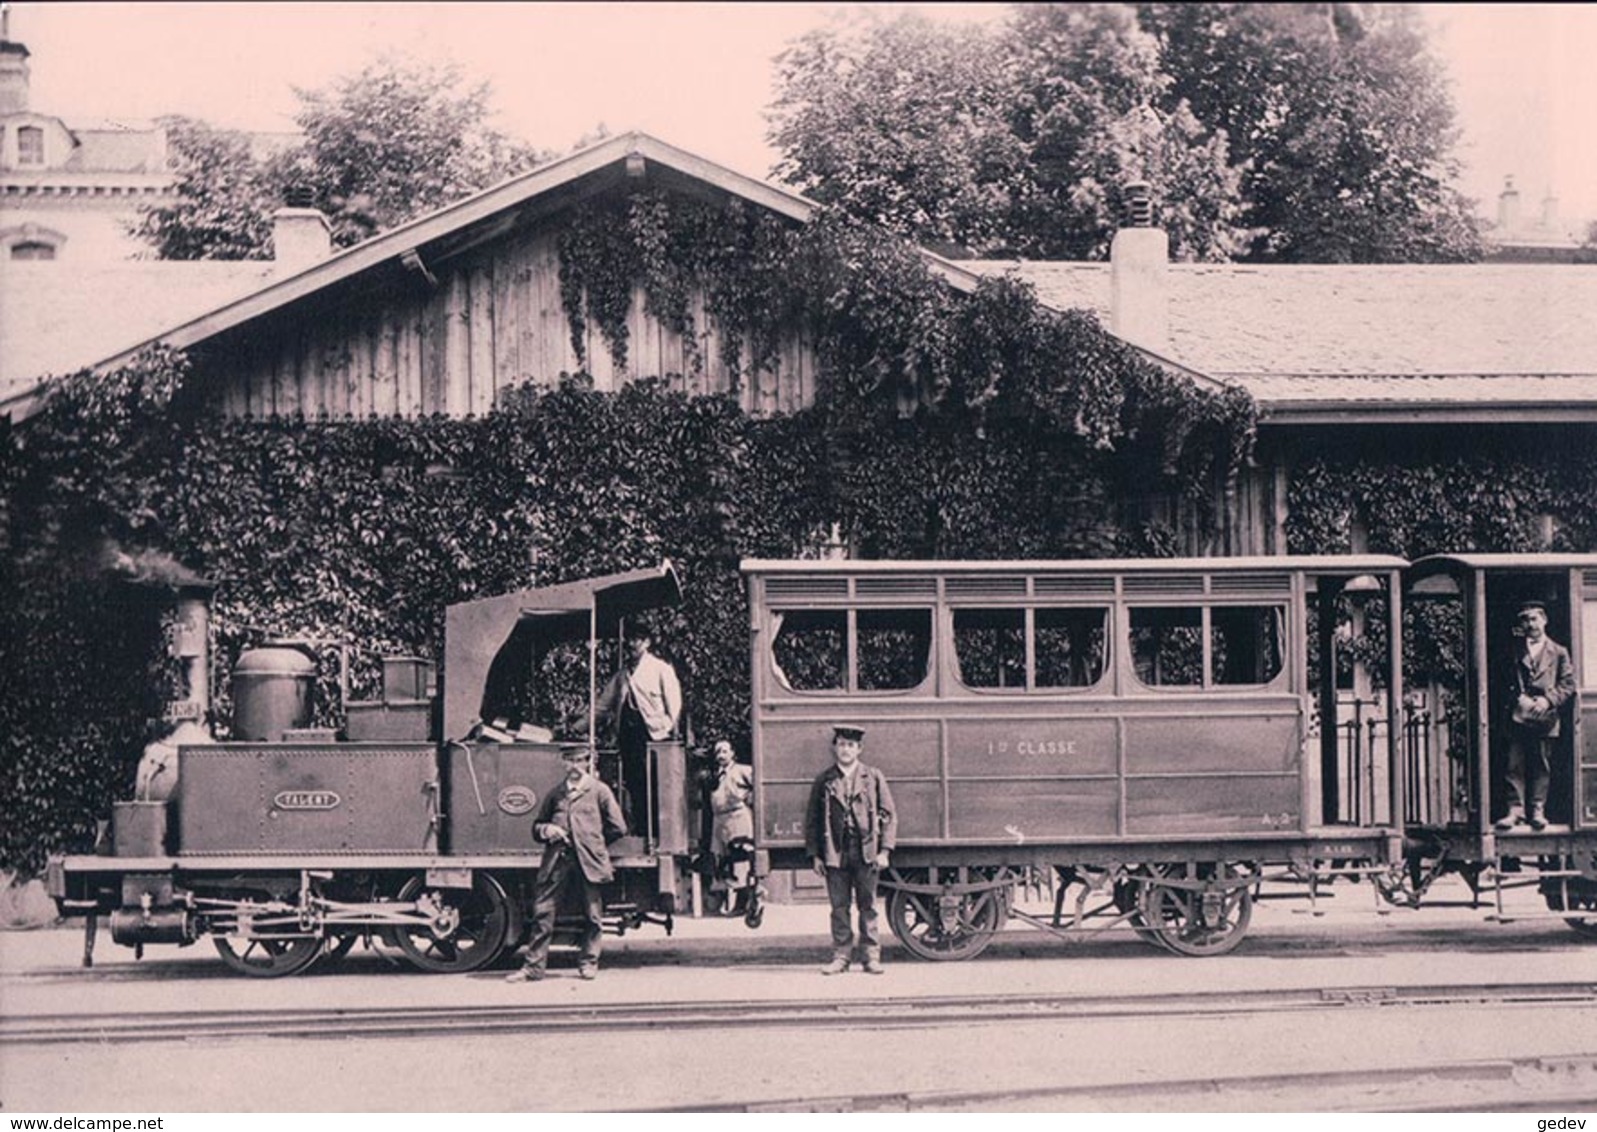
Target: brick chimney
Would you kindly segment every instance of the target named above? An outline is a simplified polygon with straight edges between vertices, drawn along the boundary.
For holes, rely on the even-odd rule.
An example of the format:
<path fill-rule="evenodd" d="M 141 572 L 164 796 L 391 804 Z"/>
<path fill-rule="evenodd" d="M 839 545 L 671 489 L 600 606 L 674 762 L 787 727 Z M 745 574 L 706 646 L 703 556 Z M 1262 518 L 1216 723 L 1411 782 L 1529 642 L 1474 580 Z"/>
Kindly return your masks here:
<path fill-rule="evenodd" d="M 1520 221 L 1520 199 L 1511 174 L 1505 178 L 1505 186 L 1500 195 L 1498 213 L 1498 229 L 1502 231 L 1510 231 L 1518 228 Z"/>
<path fill-rule="evenodd" d="M 28 61 L 30 53 L 23 44 L 11 40 L 9 25 L 9 6 L 0 1 L 0 115 L 27 111 L 29 102 L 30 69 Z"/>
<path fill-rule="evenodd" d="M 285 191 L 285 206 L 273 212 L 273 236 L 274 260 L 280 267 L 290 270 L 299 270 L 325 259 L 331 254 L 331 228 L 323 213 L 312 206 L 313 194 L 307 189 L 295 187 Z"/>
<path fill-rule="evenodd" d="M 1169 349 L 1168 235 L 1152 224 L 1152 204 L 1147 183 L 1135 182 L 1125 185 L 1126 224 L 1115 233 L 1111 245 L 1111 309 L 1110 330 L 1118 337 L 1157 353 L 1167 353 Z"/>

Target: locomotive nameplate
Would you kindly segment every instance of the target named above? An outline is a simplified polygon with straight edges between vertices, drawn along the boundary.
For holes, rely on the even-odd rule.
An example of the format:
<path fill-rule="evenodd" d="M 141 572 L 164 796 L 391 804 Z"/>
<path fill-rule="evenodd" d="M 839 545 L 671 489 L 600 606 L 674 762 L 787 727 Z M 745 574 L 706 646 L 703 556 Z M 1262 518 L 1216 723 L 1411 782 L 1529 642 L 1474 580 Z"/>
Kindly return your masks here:
<path fill-rule="evenodd" d="M 272 802 L 277 809 L 295 811 L 323 811 L 336 809 L 342 802 L 340 795 L 335 792 L 327 790 L 287 790 L 278 792 Z"/>
<path fill-rule="evenodd" d="M 535 809 L 538 799 L 537 793 L 529 787 L 518 785 L 509 785 L 500 790 L 497 797 L 498 808 L 507 815 L 520 816 L 530 813 Z"/>

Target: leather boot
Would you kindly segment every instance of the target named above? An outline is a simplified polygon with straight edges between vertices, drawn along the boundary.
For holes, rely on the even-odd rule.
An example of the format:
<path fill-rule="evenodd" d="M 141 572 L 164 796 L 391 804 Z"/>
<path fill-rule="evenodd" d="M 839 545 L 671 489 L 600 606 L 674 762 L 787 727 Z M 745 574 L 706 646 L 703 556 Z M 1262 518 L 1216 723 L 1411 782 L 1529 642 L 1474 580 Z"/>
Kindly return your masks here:
<path fill-rule="evenodd" d="M 1508 831 L 1524 823 L 1524 810 L 1518 806 L 1514 806 L 1496 823 L 1494 828 L 1499 831 Z"/>

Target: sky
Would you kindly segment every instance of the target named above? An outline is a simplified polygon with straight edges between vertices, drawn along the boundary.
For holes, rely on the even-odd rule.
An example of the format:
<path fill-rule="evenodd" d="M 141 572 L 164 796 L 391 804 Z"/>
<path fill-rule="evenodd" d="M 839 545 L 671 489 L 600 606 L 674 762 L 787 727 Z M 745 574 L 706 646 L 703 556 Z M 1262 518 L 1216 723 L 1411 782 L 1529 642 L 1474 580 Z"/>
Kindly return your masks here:
<path fill-rule="evenodd" d="M 749 174 L 765 176 L 776 157 L 764 140 L 777 56 L 795 37 L 866 7 L 803 3 L 83 3 L 12 0 L 9 31 L 32 52 L 32 108 L 68 119 L 147 118 L 177 112 L 233 128 L 291 130 L 295 87 L 319 87 L 386 50 L 459 65 L 469 78 L 491 82 L 501 129 L 543 148 L 562 151 L 603 122 L 613 133 L 636 128 Z M 1561 216 L 1597 218 L 1597 65 L 1597 4 L 1424 5 L 1438 54 L 1449 71 L 1463 131 L 1464 189 L 1491 216 L 1506 175 L 1514 174 L 1527 213 L 1534 213 L 1549 190 L 1558 197 Z M 922 7 L 933 19 L 954 23 L 1000 19 L 999 5 L 939 4 Z M 910 5 L 875 5 L 890 13 Z"/>

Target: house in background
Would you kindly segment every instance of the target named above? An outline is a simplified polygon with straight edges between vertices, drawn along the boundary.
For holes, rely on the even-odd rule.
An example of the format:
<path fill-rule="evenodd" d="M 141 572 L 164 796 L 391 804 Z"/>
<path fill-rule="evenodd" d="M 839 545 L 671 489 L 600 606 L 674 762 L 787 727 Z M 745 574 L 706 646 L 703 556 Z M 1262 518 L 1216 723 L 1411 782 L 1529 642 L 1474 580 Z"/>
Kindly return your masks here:
<path fill-rule="evenodd" d="M 1560 202 L 1549 188 L 1533 216 L 1522 211 L 1520 194 L 1510 175 L 1499 197 L 1495 221 L 1484 225 L 1484 242 L 1487 261 L 1510 263 L 1597 263 L 1597 247 L 1590 246 L 1588 231 L 1594 221 L 1566 218 L 1560 215 Z"/>
<path fill-rule="evenodd" d="M 9 36 L 9 13 L 0 5 L 0 261 L 59 260 L 83 263 L 129 258 L 145 247 L 126 231 L 137 220 L 139 207 L 167 200 L 174 180 L 168 166 L 167 135 L 159 125 L 108 120 L 68 122 L 30 104 L 30 51 Z"/>

